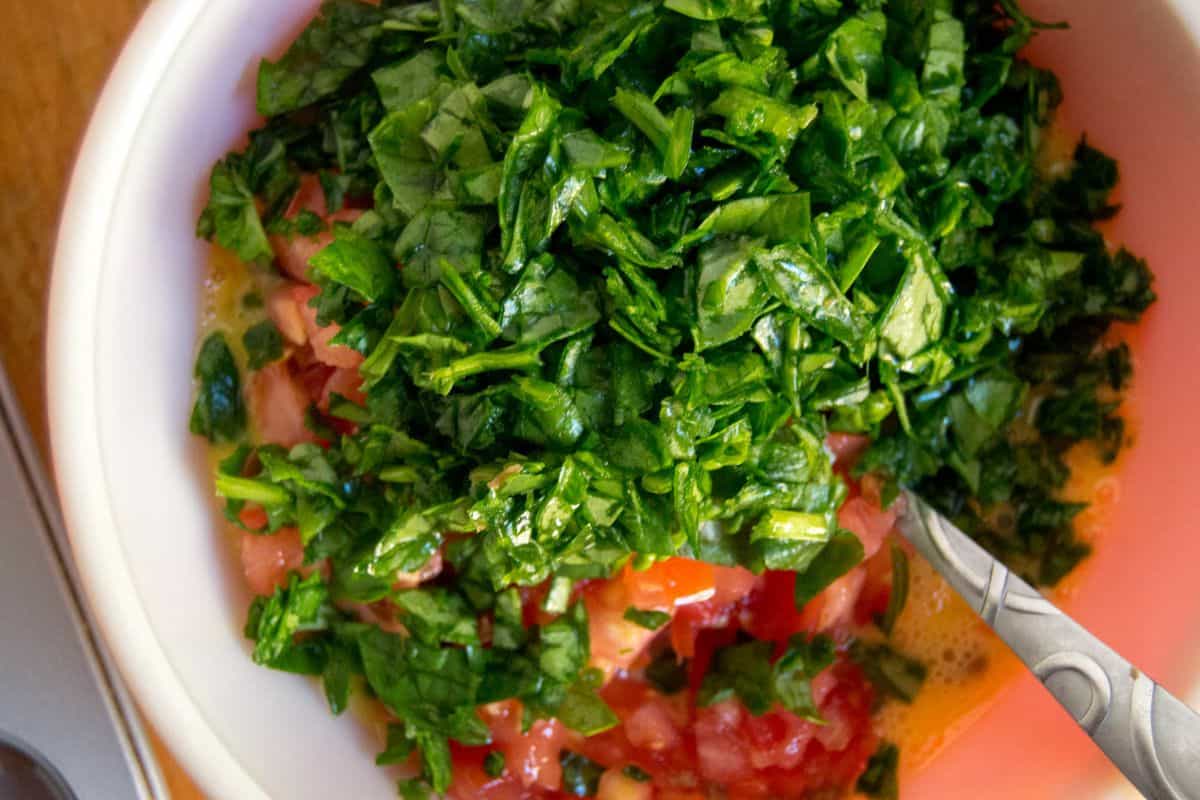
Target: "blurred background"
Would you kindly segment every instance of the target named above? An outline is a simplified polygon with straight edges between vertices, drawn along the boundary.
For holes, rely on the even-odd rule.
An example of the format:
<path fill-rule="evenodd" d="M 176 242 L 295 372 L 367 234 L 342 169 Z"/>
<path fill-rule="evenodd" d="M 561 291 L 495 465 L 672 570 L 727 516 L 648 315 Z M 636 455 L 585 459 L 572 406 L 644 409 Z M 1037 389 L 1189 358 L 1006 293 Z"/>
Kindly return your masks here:
<path fill-rule="evenodd" d="M 49 464 L 43 361 L 45 342 L 45 304 L 58 217 L 77 149 L 95 101 L 120 48 L 148 2 L 144 0 L 42 0 L 32 3 L 5 0 L 5 55 L 0 64 L 0 226 L 0 354 L 45 462 Z M 175 800 L 195 800 L 202 797 L 155 738 L 155 746 L 167 783 Z"/>

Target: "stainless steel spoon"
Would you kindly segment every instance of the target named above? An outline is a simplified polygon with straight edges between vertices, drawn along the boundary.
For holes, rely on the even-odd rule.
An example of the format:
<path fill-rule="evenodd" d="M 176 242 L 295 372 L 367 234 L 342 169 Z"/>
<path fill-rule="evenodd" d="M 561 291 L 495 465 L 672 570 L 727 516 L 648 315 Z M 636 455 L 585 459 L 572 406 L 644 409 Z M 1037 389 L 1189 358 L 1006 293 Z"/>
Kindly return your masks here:
<path fill-rule="evenodd" d="M 1143 795 L 1152 800 L 1200 800 L 1200 716 L 1061 611 L 913 493 L 906 491 L 907 508 L 898 521 L 898 529 L 1000 636 Z"/>

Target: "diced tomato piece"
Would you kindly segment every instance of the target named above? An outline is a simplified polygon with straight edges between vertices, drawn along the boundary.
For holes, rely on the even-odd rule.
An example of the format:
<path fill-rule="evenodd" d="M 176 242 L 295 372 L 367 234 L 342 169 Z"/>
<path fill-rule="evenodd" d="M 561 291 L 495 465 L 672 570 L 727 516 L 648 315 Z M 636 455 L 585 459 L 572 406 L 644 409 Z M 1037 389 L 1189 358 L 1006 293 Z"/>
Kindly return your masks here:
<path fill-rule="evenodd" d="M 260 595 L 271 595 L 277 587 L 286 586 L 290 572 L 300 568 L 304 560 L 304 550 L 298 530 L 288 526 L 272 534 L 242 533 L 240 550 L 243 570 L 247 584 L 254 593 Z"/>
<path fill-rule="evenodd" d="M 726 794 L 728 800 L 764 800 L 771 797 L 769 783 L 765 777 L 756 774 L 728 787 Z M 777 797 L 770 800 L 779 800 Z"/>
<path fill-rule="evenodd" d="M 298 285 L 291 287 L 291 292 L 297 303 L 306 329 L 308 339 L 316 359 L 330 366 L 344 368 L 357 368 L 364 359 L 361 353 L 347 346 L 330 344 L 330 340 L 340 332 L 340 327 L 335 322 L 322 327 L 318 322 L 316 309 L 309 305 L 310 301 L 320 293 L 320 288 L 310 285 Z"/>
<path fill-rule="evenodd" d="M 295 235 L 273 235 L 269 238 L 281 269 L 289 276 L 300 281 L 308 281 L 308 265 L 311 257 L 331 243 L 334 237 L 331 228 L 332 222 L 352 222 L 362 214 L 360 210 L 342 209 L 332 215 L 328 214 L 323 191 L 317 178 L 307 174 L 302 179 L 299 187 L 284 215 L 285 219 L 293 219 L 303 211 L 308 211 L 321 217 L 327 224 L 326 229 L 312 236 Z"/>
<path fill-rule="evenodd" d="M 250 530 L 257 531 L 267 527 L 269 521 L 266 511 L 261 507 L 255 504 L 247 503 L 238 514 L 238 519 L 241 524 Z"/>
<path fill-rule="evenodd" d="M 620 578 L 626 585 L 630 603 L 639 608 L 669 611 L 675 607 L 711 599 L 715 593 L 715 573 L 712 564 L 685 558 L 668 558 L 653 563 L 647 570 L 636 570 L 629 564 L 624 569 Z"/>
<path fill-rule="evenodd" d="M 316 437 L 305 425 L 310 400 L 308 395 L 292 375 L 286 362 L 278 362 L 269 365 L 251 375 L 249 382 L 249 409 L 260 439 L 265 442 L 290 447 L 303 442 L 316 442 Z"/>
<path fill-rule="evenodd" d="M 605 771 L 600 780 L 596 800 L 650 800 L 653 796 L 653 789 L 652 784 L 638 781 L 624 774 L 622 769 L 614 768 Z"/>
<path fill-rule="evenodd" d="M 293 219 L 302 212 L 307 211 L 320 217 L 324 218 L 327 213 L 326 201 L 323 188 L 317 175 L 306 174 L 301 177 L 295 193 L 284 213 L 285 219 Z"/>
<path fill-rule="evenodd" d="M 886 611 L 891 596 L 892 586 L 892 560 L 891 547 L 883 546 L 869 559 L 864 562 L 863 567 L 866 575 L 863 587 L 857 602 L 854 615 L 855 623 L 866 624 Z"/>
<path fill-rule="evenodd" d="M 836 466 L 850 469 L 870 444 L 870 438 L 864 435 L 834 432 L 829 434 L 826 439 L 826 447 L 833 456 Z"/>
<path fill-rule="evenodd" d="M 838 525 L 854 533 L 860 540 L 863 545 L 865 558 L 869 558 L 878 550 L 886 536 L 894 527 L 898 514 L 896 505 L 885 510 L 863 496 L 858 496 L 846 501 L 838 511 Z"/>
<path fill-rule="evenodd" d="M 363 379 L 357 368 L 342 368 L 334 370 L 326 381 L 322 388 L 318 406 L 323 411 L 328 411 L 332 397 L 335 393 L 358 406 L 365 406 L 366 396 L 362 389 Z"/>
<path fill-rule="evenodd" d="M 740 610 L 744 601 L 753 596 L 764 584 L 764 578 L 739 567 L 719 567 L 714 567 L 714 592 L 712 598 L 706 601 L 682 606 L 677 612 L 670 630 L 672 646 L 676 653 L 684 658 L 694 655 L 696 638 L 703 630 L 728 626 Z"/>
<path fill-rule="evenodd" d="M 809 774 L 809 788 L 843 787 L 852 785 L 861 773 L 878 742 L 871 726 L 870 718 L 874 695 L 873 689 L 858 666 L 846 661 L 840 661 L 829 670 L 834 680 L 825 698 L 818 703 L 821 713 L 828 724 L 817 729 L 816 735 L 817 747 L 811 749 L 801 767 Z"/>
<path fill-rule="evenodd" d="M 533 723 L 528 732 L 520 733 L 521 704 L 515 700 L 491 704 L 481 709 L 481 715 L 491 730 L 494 742 L 505 757 L 506 773 L 514 777 L 522 786 L 556 790 L 560 787 L 562 778 L 560 755 L 567 737 L 567 730 L 558 720 L 539 720 Z"/>
<path fill-rule="evenodd" d="M 551 582 L 547 580 L 539 584 L 532 586 L 523 586 L 518 589 L 522 604 L 522 622 L 525 627 L 547 624 L 553 620 L 553 616 L 542 610 L 542 604 L 550 589 Z"/>
<path fill-rule="evenodd" d="M 779 768 L 788 769 L 794 768 L 801 762 L 808 744 L 819 726 L 786 711 L 773 711 L 758 717 L 748 716 L 745 725 L 746 740 L 750 743 L 750 760 L 755 769 Z"/>
<path fill-rule="evenodd" d="M 762 584 L 762 578 L 756 575 L 743 567 L 735 567 L 713 566 L 715 591 L 712 600 L 718 603 L 734 603 L 740 601 Z"/>
<path fill-rule="evenodd" d="M 622 580 L 598 581 L 584 588 L 582 596 L 588 615 L 591 656 L 590 663 L 608 676 L 616 670 L 630 666 L 658 634 L 624 618 L 624 613 L 633 603 L 629 595 L 627 584 Z"/>
<path fill-rule="evenodd" d="M 266 302 L 267 313 L 287 343 L 297 346 L 302 346 L 306 344 L 308 339 L 307 327 L 299 304 L 293 292 L 294 285 L 289 283 L 271 292 Z"/>
<path fill-rule="evenodd" d="M 513 776 L 507 772 L 495 778 L 488 775 L 484 768 L 484 760 L 491 748 L 485 747 L 464 747 L 452 741 L 450 746 L 453 762 L 453 780 L 446 795 L 449 800 L 529 800 L 530 795 L 525 787 Z"/>
<path fill-rule="evenodd" d="M 855 607 L 866 580 L 866 571 L 860 566 L 853 569 L 836 580 L 822 592 L 818 599 L 822 602 L 818 625 L 818 629 L 824 632 L 841 633 L 853 623 Z"/>
<path fill-rule="evenodd" d="M 754 638 L 773 641 L 781 641 L 798 632 L 812 629 L 811 624 L 795 606 L 795 573 L 787 571 L 768 571 L 763 574 L 762 587 L 751 595 L 745 612 L 741 617 L 742 625 Z"/>
<path fill-rule="evenodd" d="M 627 735 L 631 744 L 640 749 L 652 751 L 661 751 L 680 746 L 681 736 L 672 719 L 668 709 L 663 703 L 647 700 L 626 719 Z"/>
<path fill-rule="evenodd" d="M 695 730 L 698 764 L 701 775 L 709 781 L 728 786 L 751 777 L 753 770 L 747 743 L 741 734 L 742 719 L 747 713 L 741 704 L 733 699 L 697 709 Z"/>

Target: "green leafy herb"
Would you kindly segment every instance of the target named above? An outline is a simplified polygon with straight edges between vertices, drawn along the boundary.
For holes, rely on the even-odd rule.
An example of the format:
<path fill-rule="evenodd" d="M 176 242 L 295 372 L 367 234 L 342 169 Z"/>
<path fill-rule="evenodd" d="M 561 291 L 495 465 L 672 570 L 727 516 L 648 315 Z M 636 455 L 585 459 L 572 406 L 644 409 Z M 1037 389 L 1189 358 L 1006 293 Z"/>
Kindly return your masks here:
<path fill-rule="evenodd" d="M 272 322 L 264 321 L 247 328 L 243 335 L 242 342 L 247 354 L 249 370 L 256 370 L 281 358 L 283 354 L 283 340 L 278 330 Z"/>
<path fill-rule="evenodd" d="M 858 537 L 848 531 L 838 530 L 815 555 L 807 568 L 797 576 L 794 590 L 796 606 L 801 608 L 837 579 L 862 561 L 864 552 L 862 545 Z"/>
<path fill-rule="evenodd" d="M 658 630 L 672 620 L 670 613 L 654 610 L 645 610 L 630 606 L 624 613 L 624 619 L 648 630 Z"/>
<path fill-rule="evenodd" d="M 792 638 L 784 655 L 772 663 L 773 644 L 763 641 L 752 641 L 719 649 L 697 695 L 697 704 L 710 705 L 736 698 L 754 715 L 764 715 L 776 702 L 790 712 L 814 721 L 822 721 L 811 693 L 811 679 L 834 662 L 834 650 L 831 640 L 820 637 L 809 640 L 797 636 Z"/>
<path fill-rule="evenodd" d="M 891 646 L 883 643 L 871 644 L 857 642 L 850 652 L 853 658 L 864 670 L 873 683 L 887 694 L 907 703 L 912 702 L 926 678 L 927 670 L 923 664 L 894 650 Z"/>
<path fill-rule="evenodd" d="M 898 768 L 899 764 L 899 749 L 893 744 L 885 741 L 872 756 L 867 765 L 866 769 L 859 778 L 856 787 L 858 791 L 870 797 L 882 800 L 899 800 Z"/>
<path fill-rule="evenodd" d="M 562 789 L 564 793 L 577 797 L 594 797 L 598 790 L 600 778 L 604 770 L 602 766 L 580 754 L 569 750 L 563 750 L 560 759 L 562 770 Z"/>
<path fill-rule="evenodd" d="M 630 764 L 622 769 L 622 774 L 636 781 L 644 783 L 652 781 L 652 776 L 635 764 Z"/>
<path fill-rule="evenodd" d="M 206 437 L 210 442 L 235 441 L 243 432 L 246 421 L 246 413 L 241 394 L 241 380 L 237 365 L 222 333 L 214 332 L 205 339 L 197 357 L 194 374 L 198 383 L 195 402 L 190 419 L 189 427 L 192 433 Z"/>
<path fill-rule="evenodd" d="M 646 668 L 645 675 L 648 682 L 657 690 L 668 695 L 680 692 L 688 685 L 689 662 L 678 658 L 673 650 L 666 648 L 658 653 Z"/>
<path fill-rule="evenodd" d="M 499 751 L 490 751 L 484 759 L 484 770 L 489 776 L 494 778 L 503 775 L 505 768 L 505 756 Z"/>
<path fill-rule="evenodd" d="M 1090 552 L 1072 528 L 1080 505 L 1062 500 L 1069 450 L 1082 443 L 1111 461 L 1128 438 L 1118 411 L 1131 374 L 1129 349 L 1109 343 L 1112 322 L 1134 322 L 1155 298 L 1147 264 L 1107 243 L 1094 224 L 1113 216 L 1118 165 L 1086 142 L 1048 172 L 1042 146 L 1062 92 L 1055 77 L 1015 55 L 1043 25 L 1013 4 L 730 0 L 527 0 L 388 3 L 330 0 L 280 58 L 260 64 L 256 96 L 265 124 L 214 167 L 196 232 L 247 262 L 251 323 L 278 284 L 273 247 L 289 237 L 321 237 L 305 277 L 320 289 L 306 311 L 339 329 L 329 342 L 361 355 L 362 397 L 338 380 L 305 415 L 320 444 L 241 446 L 220 464 L 214 484 L 233 525 L 264 513 L 258 536 L 296 528 L 312 571 L 254 603 L 246 626 L 261 664 L 320 677 L 332 711 L 341 712 L 360 683 L 396 716 L 382 760 L 394 764 L 419 751 L 423 772 L 399 789 L 412 798 L 444 793 L 452 780 L 451 742 L 482 747 L 490 738 L 477 706 L 518 699 L 527 725 L 548 716 L 587 736 L 620 722 L 601 696 L 582 585 L 671 557 L 794 574 L 794 602 L 801 608 L 863 560 L 863 544 L 836 522 L 849 487 L 826 446 L 830 433 L 864 434 L 870 442 L 852 470 L 881 483 L 886 500 L 911 487 L 1028 579 L 1053 584 Z M 216 443 L 239 443 L 247 424 L 240 370 L 278 364 L 309 392 L 325 381 L 321 350 L 287 347 L 271 322 L 257 322 L 232 351 L 221 332 L 201 344 L 190 429 Z M 757 715 L 775 707 L 818 721 L 810 683 L 834 658 L 824 638 L 785 644 L 739 641 L 718 650 L 698 692 L 705 704 L 735 698 Z M 852 654 L 883 693 L 910 700 L 925 670 L 884 644 L 857 644 Z M 655 641 L 645 680 L 667 695 L 685 690 L 692 666 Z M 906 603 L 908 561 L 894 548 L 891 600 L 878 625 L 889 633 Z M 594 793 L 600 768 L 572 754 L 564 759 L 567 792 Z M 671 617 L 651 604 L 626 610 L 626 621 L 659 632 Z M 881 751 L 864 781 L 886 795 L 893 757 Z M 402 636 L 342 610 L 394 616 Z"/>
<path fill-rule="evenodd" d="M 909 579 L 910 575 L 909 560 L 907 554 L 899 544 L 892 542 L 890 548 L 892 571 L 892 581 L 888 604 L 884 613 L 878 620 L 879 627 L 886 633 L 890 635 L 896 623 L 906 604 L 909 591 Z"/>

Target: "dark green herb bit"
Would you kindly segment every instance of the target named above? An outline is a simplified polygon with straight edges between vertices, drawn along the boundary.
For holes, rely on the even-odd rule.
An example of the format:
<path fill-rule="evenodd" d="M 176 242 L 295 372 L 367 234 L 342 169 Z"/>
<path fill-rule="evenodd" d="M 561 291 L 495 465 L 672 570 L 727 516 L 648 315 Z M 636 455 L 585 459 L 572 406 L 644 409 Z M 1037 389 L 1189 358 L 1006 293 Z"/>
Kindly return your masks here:
<path fill-rule="evenodd" d="M 645 672 L 646 679 L 657 691 L 668 695 L 677 693 L 685 688 L 688 684 L 690 661 L 679 659 L 675 652 L 669 648 L 665 648 L 658 653 L 647 666 Z"/>
<path fill-rule="evenodd" d="M 600 778 L 604 771 L 604 767 L 578 753 L 568 750 L 563 750 L 560 759 L 562 770 L 562 791 L 567 794 L 578 797 L 594 797 L 598 790 Z"/>
<path fill-rule="evenodd" d="M 899 766 L 899 750 L 893 743 L 883 742 L 870 759 L 865 770 L 858 780 L 856 787 L 859 792 L 867 796 L 881 800 L 899 800 L 898 770 Z"/>
<path fill-rule="evenodd" d="M 752 641 L 723 648 L 716 652 L 709 672 L 705 677 L 697 696 L 698 705 L 710 705 L 736 698 L 754 715 L 764 715 L 776 703 L 792 713 L 817 722 L 822 719 L 811 695 L 811 679 L 834 662 L 835 654 L 832 640 L 817 636 L 810 641 L 799 635 L 792 637 L 783 656 L 773 663 L 771 659 L 775 648 L 772 642 Z"/>
<path fill-rule="evenodd" d="M 246 351 L 248 361 L 247 366 L 252 370 L 257 370 L 281 358 L 283 354 L 283 340 L 278 330 L 271 321 L 262 321 L 248 328 L 243 335 L 243 345 Z"/>
<path fill-rule="evenodd" d="M 246 415 L 241 392 L 241 382 L 238 367 L 222 333 L 214 332 L 207 337 L 201 347 L 196 361 L 194 374 L 198 383 L 195 403 L 191 415 L 189 427 L 192 433 L 203 436 L 213 442 L 225 442 L 237 440 L 245 429 Z"/>
<path fill-rule="evenodd" d="M 648 630 L 656 631 L 671 621 L 671 615 L 666 612 L 640 609 L 630 606 L 623 614 L 624 619 Z"/>
<path fill-rule="evenodd" d="M 907 602 L 910 582 L 910 569 L 909 558 L 903 547 L 893 541 L 890 545 L 890 551 L 892 571 L 892 581 L 888 604 L 883 614 L 878 620 L 879 627 L 886 634 L 890 635 Z"/>
<path fill-rule="evenodd" d="M 866 643 L 859 641 L 851 647 L 851 658 L 862 667 L 868 678 L 874 685 L 886 694 L 907 703 L 911 703 L 918 693 L 927 675 L 927 669 L 922 663 L 899 652 L 886 643 Z"/>
<path fill-rule="evenodd" d="M 486 774 L 493 778 L 501 776 L 504 772 L 505 768 L 505 759 L 504 754 L 499 751 L 494 750 L 486 754 L 483 765 Z"/>
<path fill-rule="evenodd" d="M 623 768 L 622 773 L 627 777 L 639 782 L 648 782 L 652 780 L 652 776 L 636 764 L 630 764 Z"/>

